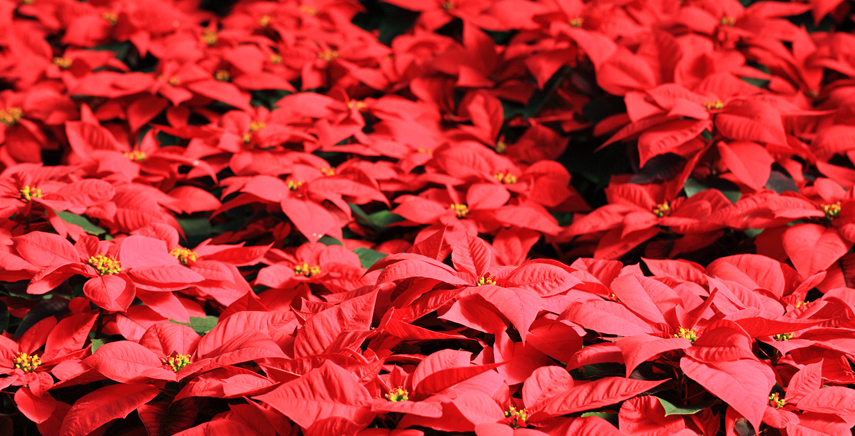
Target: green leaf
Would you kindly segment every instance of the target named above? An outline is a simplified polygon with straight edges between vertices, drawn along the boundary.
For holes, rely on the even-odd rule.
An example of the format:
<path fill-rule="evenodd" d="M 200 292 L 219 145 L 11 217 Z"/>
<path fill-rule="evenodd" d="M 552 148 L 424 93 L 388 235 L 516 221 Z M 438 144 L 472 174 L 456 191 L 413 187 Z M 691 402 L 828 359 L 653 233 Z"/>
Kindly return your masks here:
<path fill-rule="evenodd" d="M 377 227 L 382 228 L 390 224 L 402 221 L 404 220 L 404 218 L 387 210 L 382 210 L 368 215 L 369 220 Z"/>
<path fill-rule="evenodd" d="M 612 412 L 586 412 L 581 415 L 581 417 L 585 417 L 594 416 L 599 417 L 609 422 L 616 427 L 620 426 L 619 425 L 618 413 Z"/>
<path fill-rule="evenodd" d="M 101 339 L 93 339 L 89 342 L 91 342 L 91 353 L 95 353 L 98 348 L 105 344 L 105 341 Z"/>
<path fill-rule="evenodd" d="M 328 246 L 335 245 L 343 246 L 344 244 L 339 240 L 335 238 L 325 235 L 317 241 L 321 243 Z"/>
<path fill-rule="evenodd" d="M 572 69 L 565 67 L 558 70 L 544 85 L 543 89 L 536 90 L 532 95 L 523 111 L 523 117 L 527 119 L 536 116 L 539 112 L 546 104 L 555 92 L 572 72 Z"/>
<path fill-rule="evenodd" d="M 188 246 L 195 246 L 209 238 L 212 232 L 212 227 L 207 217 L 184 218 L 176 217 L 176 220 L 184 231 Z"/>
<path fill-rule="evenodd" d="M 10 315 L 7 305 L 0 300 L 0 330 L 4 331 L 8 331 L 9 327 Z"/>
<path fill-rule="evenodd" d="M 375 231 L 379 230 L 369 217 L 359 205 L 351 203 L 347 203 L 353 213 L 358 224 L 368 227 Z"/>
<path fill-rule="evenodd" d="M 353 250 L 359 257 L 361 265 L 365 268 L 369 268 L 375 264 L 378 261 L 386 257 L 387 254 L 379 252 L 375 250 L 361 247 L 360 247 Z"/>
<path fill-rule="evenodd" d="M 106 230 L 96 226 L 85 217 L 66 211 L 58 211 L 57 214 L 63 221 L 81 227 L 86 232 L 92 235 L 96 235 L 97 236 L 106 233 Z"/>
<path fill-rule="evenodd" d="M 749 228 L 743 232 L 747 237 L 751 238 L 755 237 L 761 233 L 762 233 L 764 229 L 757 229 Z"/>
<path fill-rule="evenodd" d="M 201 317 L 190 317 L 190 323 L 184 323 L 180 322 L 170 319 L 170 322 L 187 326 L 191 327 L 197 334 L 203 335 L 209 332 L 216 326 L 218 321 L 218 317 L 209 315 L 203 318 Z"/>
<path fill-rule="evenodd" d="M 656 397 L 659 400 L 665 411 L 665 416 L 676 415 L 693 415 L 713 405 L 717 400 L 706 401 L 704 402 L 689 406 L 679 407 L 662 398 Z"/>
<path fill-rule="evenodd" d="M 690 197 L 694 195 L 707 189 L 709 189 L 696 179 L 690 177 L 686 181 L 683 188 L 687 196 Z"/>

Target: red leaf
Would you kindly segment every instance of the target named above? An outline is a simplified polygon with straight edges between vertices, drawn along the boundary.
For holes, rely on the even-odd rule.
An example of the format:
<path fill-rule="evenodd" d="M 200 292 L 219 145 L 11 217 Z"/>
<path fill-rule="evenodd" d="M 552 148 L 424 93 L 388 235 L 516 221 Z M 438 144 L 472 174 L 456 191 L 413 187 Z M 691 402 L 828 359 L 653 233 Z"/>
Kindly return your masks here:
<path fill-rule="evenodd" d="M 175 401 L 189 397 L 231 398 L 239 396 L 253 395 L 259 393 L 274 385 L 272 381 L 253 372 L 236 367 L 227 366 L 196 376 L 183 388 L 175 398 Z"/>
<path fill-rule="evenodd" d="M 528 289 L 533 291 L 544 297 L 562 292 L 581 282 L 562 268 L 541 262 L 532 261 L 522 265 L 509 274 L 506 278 L 506 286 Z"/>
<path fill-rule="evenodd" d="M 668 380 L 654 381 L 638 380 L 615 377 L 607 377 L 578 386 L 575 386 L 564 392 L 549 398 L 532 406 L 529 410 L 531 414 L 530 421 L 539 421 L 553 417 L 601 407 L 617 403 L 635 396 L 653 388 Z"/>
<path fill-rule="evenodd" d="M 155 397 L 160 391 L 157 387 L 145 384 L 141 385 L 135 384 L 118 384 L 101 388 L 82 397 L 69 410 L 62 424 L 60 433 L 64 436 L 84 436 L 89 434 L 105 424 L 115 419 L 123 418 Z"/>
<path fill-rule="evenodd" d="M 247 436 L 264 436 L 259 433 L 247 425 L 237 421 L 225 419 L 220 419 L 213 421 L 204 423 L 195 427 L 176 433 L 171 436 L 232 436 L 236 435 Z"/>
<path fill-rule="evenodd" d="M 41 358 L 46 361 L 53 357 L 60 356 L 81 349 L 88 338 L 91 329 L 98 317 L 98 312 L 85 312 L 79 314 L 73 315 L 61 320 L 51 332 L 46 341 L 45 354 Z"/>
<path fill-rule="evenodd" d="M 294 357 L 305 357 L 324 353 L 344 331 L 369 331 L 374 311 L 374 306 L 377 293 L 372 292 L 343 302 L 339 305 L 323 311 L 312 316 L 298 332 L 294 342 Z"/>
<path fill-rule="evenodd" d="M 358 383 L 354 375 L 331 362 L 327 361 L 320 368 L 313 370 L 296 380 L 284 384 L 273 391 L 253 398 L 269 405 L 290 418 L 301 427 L 305 429 L 310 427 L 317 421 L 329 418 L 343 418 L 366 425 L 373 419 L 374 415 L 370 410 L 373 401 L 367 389 Z"/>
<path fill-rule="evenodd" d="M 798 405 L 800 400 L 808 394 L 822 388 L 822 368 L 823 362 L 821 359 L 819 362 L 806 365 L 792 377 L 788 386 L 785 398 L 788 403 Z"/>
<path fill-rule="evenodd" d="M 187 326 L 168 321 L 164 321 L 150 326 L 140 339 L 139 344 L 161 356 L 169 356 L 173 353 L 182 354 L 192 354 L 201 338 L 194 330 Z"/>
<path fill-rule="evenodd" d="M 150 350 L 134 342 L 126 341 L 118 341 L 102 345 L 94 354 L 82 362 L 110 379 L 123 383 L 133 383 L 151 378 L 160 380 L 175 381 L 175 374 L 171 371 L 163 368 L 163 362 Z"/>
<path fill-rule="evenodd" d="M 782 239 L 784 250 L 790 258 L 797 271 L 804 277 L 808 277 L 826 269 L 848 252 L 853 243 L 842 239 L 836 228 L 832 227 L 827 227 L 817 224 L 804 223 L 791 226 L 784 232 Z"/>
<path fill-rule="evenodd" d="M 29 387 L 22 387 L 15 392 L 14 399 L 19 411 L 28 419 L 38 424 L 40 424 L 48 420 L 53 414 L 58 402 L 48 393 L 45 393 L 41 396 L 37 396 L 32 393 Z"/>
<path fill-rule="evenodd" d="M 673 435 L 686 428 L 685 422 L 682 416 L 676 415 L 666 416 L 664 408 L 658 399 L 653 396 L 643 396 L 630 399 L 622 404 L 618 417 L 620 430 L 628 434 L 650 436 L 662 436 Z"/>
<path fill-rule="evenodd" d="M 492 251 L 488 245 L 481 239 L 466 233 L 454 248 L 452 252 L 452 261 L 458 272 L 467 275 L 471 283 L 476 282 L 487 270 L 490 266 L 492 255 Z"/>
<path fill-rule="evenodd" d="M 855 390 L 847 387 L 827 386 L 816 390 L 807 394 L 798 401 L 798 408 L 806 411 L 837 415 L 845 417 L 851 417 L 855 412 Z"/>
<path fill-rule="evenodd" d="M 413 395 L 428 396 L 438 393 L 455 385 L 503 365 L 502 363 L 475 366 L 469 363 L 468 352 L 459 352 L 452 350 L 441 350 L 425 358 L 413 374 L 412 383 L 414 387 Z"/>
<path fill-rule="evenodd" d="M 294 224 L 297 229 L 301 233 L 311 242 L 316 242 L 323 236 L 331 232 L 333 227 L 337 227 L 338 223 L 330 213 L 322 206 L 309 200 L 305 200 L 293 198 L 282 198 L 281 205 L 283 211 Z"/>
<path fill-rule="evenodd" d="M 689 357 L 683 357 L 680 363 L 680 367 L 687 376 L 697 382 L 711 393 L 727 403 L 748 420 L 755 429 L 759 428 L 768 400 L 768 396 L 775 382 L 775 375 L 771 368 L 767 365 L 754 360 L 745 359 L 727 362 L 702 362 Z"/>
<path fill-rule="evenodd" d="M 197 346 L 196 355 L 201 356 L 206 356 L 229 341 L 234 337 L 246 331 L 256 331 L 272 335 L 276 329 L 294 320 L 293 312 L 272 312 L 242 311 L 234 314 L 224 319 L 220 319 L 215 327 L 201 338 Z"/>
<path fill-rule="evenodd" d="M 80 255 L 71 243 L 64 238 L 57 235 L 40 232 L 32 232 L 25 235 L 13 238 L 16 250 L 20 256 L 33 265 L 42 268 L 53 267 L 80 262 Z"/>
<path fill-rule="evenodd" d="M 105 275 L 89 279 L 83 286 L 84 295 L 88 298 L 96 305 L 110 312 L 123 312 L 127 310 L 133 301 L 136 294 L 134 284 L 128 279 L 124 277 L 116 275 Z"/>
<path fill-rule="evenodd" d="M 166 401 L 160 401 L 140 406 L 138 409 L 138 414 L 146 429 L 148 436 L 170 436 L 182 431 L 191 427 L 195 421 L 198 414 L 198 402 L 194 399 L 184 399 L 186 400 L 176 401 L 170 403 Z"/>
<path fill-rule="evenodd" d="M 494 423 L 504 418 L 504 414 L 502 410 L 492 398 L 486 394 L 475 391 L 464 391 L 452 401 L 455 407 L 459 410 L 460 414 L 468 420 L 473 426 L 484 423 Z"/>
<path fill-rule="evenodd" d="M 692 344 L 688 339 L 678 338 L 662 338 L 645 335 L 638 335 L 621 338 L 615 343 L 620 349 L 624 359 L 626 367 L 626 376 L 629 377 L 633 370 L 640 364 L 664 352 L 680 349 L 688 349 Z"/>
<path fill-rule="evenodd" d="M 544 366 L 534 371 L 531 375 L 525 382 L 522 389 L 522 394 L 523 402 L 526 407 L 531 407 L 563 392 L 569 389 L 574 385 L 574 381 L 566 369 L 556 366 Z"/>
<path fill-rule="evenodd" d="M 519 333 L 521 337 L 522 342 L 525 343 L 529 328 L 537 316 L 541 308 L 541 300 L 538 294 L 532 291 L 525 289 L 512 289 L 490 285 L 482 285 L 477 288 L 478 294 L 493 306 L 512 323 Z"/>

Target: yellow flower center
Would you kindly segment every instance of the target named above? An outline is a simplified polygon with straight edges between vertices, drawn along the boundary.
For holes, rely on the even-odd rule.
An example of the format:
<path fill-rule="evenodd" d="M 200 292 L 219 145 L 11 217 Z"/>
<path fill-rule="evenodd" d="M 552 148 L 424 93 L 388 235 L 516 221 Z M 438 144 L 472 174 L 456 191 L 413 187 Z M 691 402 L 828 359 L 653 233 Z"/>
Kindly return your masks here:
<path fill-rule="evenodd" d="M 770 407 L 774 407 L 775 409 L 779 409 L 783 407 L 786 403 L 786 400 L 784 399 L 779 398 L 779 393 L 775 393 L 769 396 L 769 403 Z"/>
<path fill-rule="evenodd" d="M 322 59 L 327 62 L 331 62 L 334 59 L 339 57 L 339 52 L 334 50 L 327 50 L 320 52 L 317 54 L 317 58 Z"/>
<path fill-rule="evenodd" d="M 400 387 L 395 389 L 384 395 L 387 400 L 393 402 L 408 401 L 408 391 L 407 391 Z"/>
<path fill-rule="evenodd" d="M 28 185 L 19 190 L 20 195 L 20 199 L 28 203 L 32 198 L 42 198 L 42 191 L 38 188 L 32 187 Z"/>
<path fill-rule="evenodd" d="M 264 15 L 258 19 L 258 24 L 262 27 L 267 27 L 271 21 L 271 17 L 268 15 Z"/>
<path fill-rule="evenodd" d="M 500 140 L 499 142 L 498 140 L 495 146 L 495 151 L 500 154 L 505 153 L 507 146 L 505 142 Z"/>
<path fill-rule="evenodd" d="M 214 78 L 218 81 L 224 82 L 228 82 L 229 81 L 231 77 L 229 72 L 225 70 L 216 70 L 214 74 Z"/>
<path fill-rule="evenodd" d="M 68 58 L 62 57 L 54 57 L 52 60 L 52 64 L 62 69 L 66 69 L 69 68 L 72 62 Z"/>
<path fill-rule="evenodd" d="M 661 217 L 665 216 L 669 214 L 671 210 L 670 204 L 666 201 L 665 202 L 654 207 L 652 211 L 657 217 Z"/>
<path fill-rule="evenodd" d="M 316 16 L 319 12 L 315 9 L 307 6 L 302 5 L 297 8 L 301 11 L 310 15 Z"/>
<path fill-rule="evenodd" d="M 732 27 L 736 24 L 736 19 L 732 17 L 728 16 L 725 16 L 720 19 L 720 24 Z"/>
<path fill-rule="evenodd" d="M 260 121 L 252 121 L 250 122 L 249 131 L 251 132 L 255 132 L 264 128 L 266 125 L 264 122 Z"/>
<path fill-rule="evenodd" d="M 724 105 L 722 101 L 720 100 L 715 100 L 711 101 L 708 101 L 704 102 L 703 106 L 709 111 L 718 110 L 722 109 Z"/>
<path fill-rule="evenodd" d="M 810 303 L 811 302 L 799 301 L 795 303 L 795 308 L 798 309 L 802 307 L 807 307 Z"/>
<path fill-rule="evenodd" d="M 278 64 L 282 63 L 283 59 L 281 55 L 277 54 L 271 54 L 269 57 L 270 62 L 274 64 Z"/>
<path fill-rule="evenodd" d="M 144 151 L 138 150 L 131 150 L 133 151 L 123 153 L 123 155 L 129 159 L 130 160 L 136 162 L 144 162 L 146 158 L 146 154 Z"/>
<path fill-rule="evenodd" d="M 190 364 L 190 355 L 177 354 L 166 359 L 166 365 L 170 367 L 174 372 L 178 372 L 180 370 Z"/>
<path fill-rule="evenodd" d="M 337 173 L 336 172 L 334 168 L 320 168 L 319 170 L 323 175 L 328 176 L 333 176 Z"/>
<path fill-rule="evenodd" d="M 7 126 L 11 126 L 17 123 L 21 119 L 23 115 L 23 110 L 19 107 L 10 107 L 0 111 L 0 122 Z"/>
<path fill-rule="evenodd" d="M 114 258 L 116 257 L 99 254 L 89 258 L 88 262 L 101 276 L 118 274 L 121 270 L 121 262 Z"/>
<path fill-rule="evenodd" d="M 455 8 L 456 7 L 455 3 L 449 0 L 447 0 L 442 4 L 442 8 L 445 10 L 450 10 Z"/>
<path fill-rule="evenodd" d="M 574 18 L 569 20 L 569 25 L 572 27 L 581 28 L 584 22 L 584 18 L 578 17 L 579 18 Z"/>
<path fill-rule="evenodd" d="M 26 373 L 30 373 L 34 371 L 37 367 L 41 365 L 40 357 L 36 355 L 29 355 L 23 352 L 19 352 L 14 359 L 15 368 L 20 369 Z"/>
<path fill-rule="evenodd" d="M 824 204 L 819 207 L 825 214 L 825 219 L 832 220 L 837 217 L 841 209 L 841 202 L 839 201 L 832 204 Z"/>
<path fill-rule="evenodd" d="M 466 216 L 469 212 L 468 206 L 465 204 L 452 204 L 451 203 L 450 208 L 455 213 L 458 218 L 462 218 Z"/>
<path fill-rule="evenodd" d="M 177 246 L 170 250 L 169 254 L 173 256 L 178 260 L 184 265 L 193 264 L 197 259 L 198 255 L 197 253 L 181 246 Z"/>
<path fill-rule="evenodd" d="M 433 150 L 424 148 L 419 148 L 418 147 L 417 152 L 429 155 L 431 155 L 433 154 Z"/>
<path fill-rule="evenodd" d="M 308 278 L 317 275 L 321 274 L 321 269 L 318 265 L 310 266 L 305 262 L 301 265 L 297 265 L 294 267 L 295 275 L 301 275 Z"/>
<path fill-rule="evenodd" d="M 517 181 L 517 177 L 509 173 L 496 173 L 493 177 L 498 181 L 501 183 L 506 184 L 515 184 Z"/>
<path fill-rule="evenodd" d="M 115 25 L 117 21 L 117 14 L 112 12 L 105 12 L 101 14 L 101 18 L 102 18 L 108 21 L 111 25 Z"/>
<path fill-rule="evenodd" d="M 774 336 L 774 340 L 779 341 L 788 341 L 788 340 L 793 338 L 794 334 L 794 332 L 790 332 L 788 333 L 778 334 Z"/>
<path fill-rule="evenodd" d="M 362 112 L 367 108 L 367 104 L 363 101 L 356 100 L 358 101 L 351 101 L 347 103 L 347 107 L 348 109 L 352 109 L 355 107 L 358 111 Z"/>
<path fill-rule="evenodd" d="M 512 419 L 510 425 L 514 428 L 519 428 L 528 426 L 526 422 L 528 411 L 527 409 L 518 409 L 514 406 L 510 406 L 508 410 L 504 412 L 505 416 Z"/>
<path fill-rule="evenodd" d="M 216 44 L 218 40 L 218 34 L 214 31 L 209 30 L 205 29 L 201 37 L 201 41 L 209 46 L 212 46 Z"/>
<path fill-rule="evenodd" d="M 297 181 L 290 180 L 286 182 L 288 187 L 291 191 L 295 191 L 305 184 L 305 181 L 301 180 Z"/>
<path fill-rule="evenodd" d="M 490 274 L 485 274 L 478 279 L 477 284 L 478 286 L 485 285 L 496 285 L 497 283 L 494 277 Z"/>
<path fill-rule="evenodd" d="M 166 81 L 166 83 L 172 86 L 177 86 L 180 84 L 180 80 L 175 76 L 170 76 Z M 166 75 L 159 75 L 157 78 L 158 81 L 166 79 Z"/>
<path fill-rule="evenodd" d="M 682 327 L 679 327 L 679 332 L 673 335 L 676 338 L 680 338 L 689 339 L 693 344 L 697 339 L 697 331 L 694 329 L 686 329 Z"/>

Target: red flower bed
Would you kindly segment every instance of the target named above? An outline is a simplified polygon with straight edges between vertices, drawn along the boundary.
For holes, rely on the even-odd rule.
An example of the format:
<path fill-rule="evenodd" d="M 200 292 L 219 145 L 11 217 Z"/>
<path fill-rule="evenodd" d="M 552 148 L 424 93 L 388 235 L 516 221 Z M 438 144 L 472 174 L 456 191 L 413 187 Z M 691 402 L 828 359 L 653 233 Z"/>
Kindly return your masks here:
<path fill-rule="evenodd" d="M 855 190 L 855 41 L 849 1 L 653 0 L 317 0 L 241 1 L 232 5 L 173 0 L 0 0 L 0 388 L 0 434 L 168 436 L 236 434 L 266 436 L 569 435 L 850 435 L 855 421 Z"/>

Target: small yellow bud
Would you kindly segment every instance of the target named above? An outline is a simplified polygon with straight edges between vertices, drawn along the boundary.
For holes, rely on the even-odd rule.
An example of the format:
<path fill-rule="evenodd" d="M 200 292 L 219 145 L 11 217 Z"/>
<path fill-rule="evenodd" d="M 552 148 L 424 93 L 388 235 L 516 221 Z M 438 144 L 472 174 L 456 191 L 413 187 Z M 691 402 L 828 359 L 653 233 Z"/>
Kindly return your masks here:
<path fill-rule="evenodd" d="M 387 400 L 393 402 L 408 401 L 408 391 L 407 391 L 400 387 L 395 389 L 384 395 Z"/>
<path fill-rule="evenodd" d="M 144 151 L 138 150 L 131 150 L 133 151 L 123 153 L 123 155 L 129 159 L 130 160 L 136 162 L 144 162 L 146 158 L 146 154 Z"/>
<path fill-rule="evenodd" d="M 178 260 L 184 265 L 189 265 L 195 263 L 198 257 L 197 253 L 186 248 L 178 246 L 170 250 L 169 254 L 173 256 Z"/>
<path fill-rule="evenodd" d="M 785 406 L 787 400 L 779 398 L 779 393 L 775 393 L 771 395 L 769 397 L 769 403 L 770 407 L 774 407 L 775 409 L 779 409 Z"/>
<path fill-rule="evenodd" d="M 41 365 L 40 357 L 36 355 L 29 355 L 26 353 L 20 351 L 13 360 L 16 369 L 20 369 L 26 373 L 30 373 L 34 371 L 37 367 Z"/>
<path fill-rule="evenodd" d="M 321 269 L 318 265 L 310 266 L 305 262 L 301 265 L 297 265 L 294 267 L 295 275 L 301 275 L 308 278 L 321 274 Z"/>
<path fill-rule="evenodd" d="M 518 409 L 514 406 L 510 406 L 508 410 L 504 412 L 505 416 L 512 419 L 510 424 L 512 428 L 517 428 L 526 427 L 527 414 L 529 413 L 527 409 Z"/>
<path fill-rule="evenodd" d="M 190 364 L 190 355 L 185 355 L 177 354 L 166 359 L 166 365 L 170 367 L 174 372 L 177 372 L 183 368 Z"/>
<path fill-rule="evenodd" d="M 661 217 L 665 216 L 669 214 L 671 210 L 670 204 L 666 201 L 665 202 L 654 207 L 652 211 L 657 217 Z"/>
<path fill-rule="evenodd" d="M 682 338 L 689 339 L 693 344 L 697 339 L 697 331 L 694 329 L 686 329 L 682 327 L 679 327 L 679 332 L 673 335 L 676 338 Z"/>
<path fill-rule="evenodd" d="M 19 122 L 23 115 L 23 110 L 19 107 L 9 107 L 0 111 L 0 121 L 6 126 L 11 126 Z"/>
<path fill-rule="evenodd" d="M 28 185 L 19 190 L 20 198 L 22 200 L 25 202 L 29 202 L 33 198 L 42 198 L 42 191 L 38 188 L 32 187 Z"/>
<path fill-rule="evenodd" d="M 465 204 L 452 204 L 451 203 L 450 208 L 455 213 L 458 218 L 464 218 L 469 212 L 468 206 Z"/>
<path fill-rule="evenodd" d="M 107 256 L 100 254 L 90 257 L 88 260 L 89 265 L 93 267 L 101 276 L 118 274 L 121 270 L 121 262 L 112 256 Z"/>

